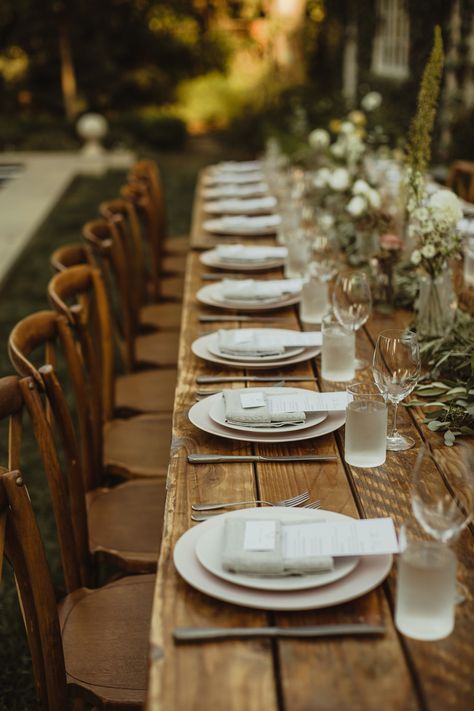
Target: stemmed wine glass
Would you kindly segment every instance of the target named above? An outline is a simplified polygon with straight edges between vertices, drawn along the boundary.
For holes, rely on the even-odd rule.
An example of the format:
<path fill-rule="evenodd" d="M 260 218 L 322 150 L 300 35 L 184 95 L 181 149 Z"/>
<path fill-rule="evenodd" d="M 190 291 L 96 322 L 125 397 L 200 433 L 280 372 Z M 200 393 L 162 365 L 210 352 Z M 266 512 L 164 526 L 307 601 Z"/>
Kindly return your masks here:
<path fill-rule="evenodd" d="M 450 468 L 445 478 L 437 469 L 435 452 L 427 445 L 420 449 L 413 472 L 411 496 L 412 509 L 416 519 L 426 533 L 436 540 L 447 545 L 455 541 L 463 530 L 474 518 L 474 454 L 471 448 L 464 444 L 456 445 L 460 452 L 460 456 Z M 465 597 L 460 584 L 458 582 L 457 602 L 461 602 Z"/>
<path fill-rule="evenodd" d="M 371 313 L 372 301 L 370 286 L 367 276 L 364 272 L 358 271 L 351 272 L 343 272 L 339 274 L 333 292 L 332 299 L 334 312 L 338 321 L 347 329 L 357 332 L 368 319 Z M 356 358 L 355 363 L 355 368 L 360 370 L 368 366 L 368 362 L 364 360 Z"/>
<path fill-rule="evenodd" d="M 377 340 L 373 358 L 373 374 L 374 380 L 381 393 L 393 404 L 393 414 L 392 427 L 387 437 L 387 451 L 403 451 L 414 446 L 415 442 L 411 437 L 401 435 L 397 429 L 397 414 L 398 404 L 411 393 L 419 378 L 421 369 L 420 353 L 416 334 L 408 330 L 396 329 L 381 331 Z"/>

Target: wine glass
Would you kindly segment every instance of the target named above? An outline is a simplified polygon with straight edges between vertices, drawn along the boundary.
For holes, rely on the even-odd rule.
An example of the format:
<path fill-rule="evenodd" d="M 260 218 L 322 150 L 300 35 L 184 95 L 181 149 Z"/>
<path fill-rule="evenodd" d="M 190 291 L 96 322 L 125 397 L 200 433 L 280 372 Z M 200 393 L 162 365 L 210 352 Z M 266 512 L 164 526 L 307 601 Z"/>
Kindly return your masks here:
<path fill-rule="evenodd" d="M 336 281 L 332 297 L 333 307 L 337 320 L 347 329 L 357 332 L 368 319 L 371 312 L 372 300 L 370 286 L 367 275 L 363 271 L 341 272 Z M 368 362 L 364 360 L 356 358 L 355 363 L 355 368 L 359 370 L 368 367 Z"/>
<path fill-rule="evenodd" d="M 381 331 L 377 340 L 373 358 L 373 374 L 374 380 L 380 391 L 393 405 L 393 414 L 392 427 L 387 437 L 387 451 L 403 451 L 414 446 L 415 442 L 411 437 L 401 435 L 397 429 L 397 414 L 398 404 L 411 393 L 419 378 L 421 369 L 420 353 L 416 334 L 408 330 L 396 329 Z"/>
<path fill-rule="evenodd" d="M 427 445 L 421 448 L 418 454 L 412 477 L 411 503 L 415 518 L 426 533 L 436 540 L 447 545 L 456 541 L 460 534 L 474 518 L 474 454 L 472 448 L 464 444 L 456 444 L 461 456 L 450 466 L 446 476 L 441 475 L 436 464 L 436 452 Z M 457 583 L 456 602 L 462 602 L 466 597 L 462 584 Z"/>

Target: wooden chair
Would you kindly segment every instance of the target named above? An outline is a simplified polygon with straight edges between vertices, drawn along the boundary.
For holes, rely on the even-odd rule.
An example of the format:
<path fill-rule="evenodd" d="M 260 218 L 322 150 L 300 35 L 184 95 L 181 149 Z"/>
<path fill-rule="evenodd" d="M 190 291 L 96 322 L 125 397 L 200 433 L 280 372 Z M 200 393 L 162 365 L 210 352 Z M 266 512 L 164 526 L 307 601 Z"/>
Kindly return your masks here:
<path fill-rule="evenodd" d="M 166 367 L 166 369 L 158 370 L 142 370 L 114 376 L 114 399 L 116 412 L 120 414 L 164 412 L 172 412 L 176 382 L 176 372 L 175 368 Z M 84 264 L 91 264 L 98 267 L 97 261 L 93 256 L 93 252 L 89 244 L 85 243 L 73 243 L 61 246 L 50 256 L 50 263 L 55 271 L 64 271 L 69 267 Z M 120 353 L 125 370 L 129 370 L 134 360 L 134 350 L 126 361 L 127 351 L 122 347 Z M 167 357 L 171 359 L 169 352 Z"/>
<path fill-rule="evenodd" d="M 98 259 L 101 255 L 104 260 L 107 273 L 115 285 L 120 303 L 120 321 L 123 325 L 123 333 L 124 357 L 128 370 L 133 370 L 142 365 L 151 365 L 156 367 L 171 366 L 176 367 L 178 357 L 179 341 L 179 333 L 152 333 L 140 335 L 140 306 L 134 290 L 136 284 L 135 279 L 131 278 L 131 271 L 127 267 L 127 250 L 115 221 L 97 220 L 84 225 L 83 236 L 96 252 Z"/>
<path fill-rule="evenodd" d="M 64 461 L 68 471 L 68 480 L 77 500 L 71 501 L 71 506 L 78 510 L 72 520 L 87 553 L 81 557 L 106 558 L 128 572 L 153 572 L 156 568 L 162 528 L 166 490 L 164 481 L 147 481 L 137 480 L 123 483 L 111 488 L 103 487 L 103 471 L 99 448 L 94 438 L 93 420 L 87 396 L 88 386 L 81 357 L 66 319 L 52 311 L 40 311 L 21 320 L 13 329 L 9 338 L 10 359 L 19 374 L 29 379 L 25 399 L 33 423 L 40 422 L 43 429 L 47 426 L 41 422 L 42 410 L 41 400 L 36 390 L 44 394 L 54 426 L 64 446 Z M 79 453 L 74 425 L 55 365 L 59 351 L 63 355 L 74 395 L 81 445 Z M 53 506 L 57 501 L 54 496 L 56 482 L 51 479 L 51 467 L 46 461 L 45 468 L 53 498 Z M 54 447 L 52 437 L 47 433 L 37 437 L 39 448 L 45 448 L 45 439 Z M 33 362 L 33 356 L 42 363 L 38 368 Z M 36 433 L 43 432 L 36 424 Z"/>
<path fill-rule="evenodd" d="M 100 271 L 87 265 L 77 265 L 57 274 L 52 278 L 48 286 L 49 299 L 56 311 L 65 317 L 76 333 L 84 360 L 90 386 L 89 397 L 96 441 L 99 447 L 103 441 L 103 462 L 109 472 L 126 477 L 143 477 L 166 476 L 168 466 L 171 434 L 171 414 L 167 412 L 142 415 L 124 419 L 114 418 L 115 406 L 113 330 L 106 292 Z"/>
<path fill-rule="evenodd" d="M 127 253 L 130 276 L 133 283 L 133 289 L 138 301 L 137 307 L 139 326 L 143 328 L 152 328 L 156 330 L 180 330 L 182 303 L 169 301 L 149 303 L 148 292 L 146 286 L 150 280 L 150 276 L 146 267 L 146 246 L 143 239 L 143 233 L 133 199 L 126 199 L 122 198 L 101 203 L 99 210 L 104 219 L 114 221 L 121 232 Z M 178 281 L 181 295 L 184 287 L 182 278 Z M 166 281 L 167 287 L 170 281 Z"/>
<path fill-rule="evenodd" d="M 474 203 L 474 162 L 458 160 L 452 163 L 449 170 L 447 182 L 447 186 L 459 195 L 463 199 L 470 203 Z"/>
<path fill-rule="evenodd" d="M 84 587 L 80 564 L 72 547 L 68 561 L 68 571 L 63 572 L 67 592 L 58 605 L 39 531 L 21 471 L 0 469 L 0 519 L 6 520 L 5 537 L 5 555 L 13 568 L 32 659 L 36 690 L 42 707 L 51 711 L 64 711 L 73 705 L 76 711 L 88 705 L 98 709 L 142 709 L 145 698 L 151 610 L 155 578 L 151 575 L 126 577 L 94 590 Z M 18 434 L 18 415 L 21 411 L 22 393 L 18 379 L 9 377 L 0 380 L 0 418 L 10 418 L 11 429 Z M 60 544 L 66 535 L 73 536 L 71 520 L 65 508 L 61 518 Z"/>

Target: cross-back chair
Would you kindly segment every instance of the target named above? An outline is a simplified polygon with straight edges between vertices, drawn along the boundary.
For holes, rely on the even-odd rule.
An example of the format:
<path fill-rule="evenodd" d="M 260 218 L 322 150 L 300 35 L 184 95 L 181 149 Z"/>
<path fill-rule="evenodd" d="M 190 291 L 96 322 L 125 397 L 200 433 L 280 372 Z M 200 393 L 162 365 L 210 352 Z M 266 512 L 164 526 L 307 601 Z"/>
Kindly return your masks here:
<path fill-rule="evenodd" d="M 13 568 L 32 659 L 37 694 L 43 708 L 53 711 L 64 711 L 73 705 L 76 711 L 89 707 L 112 710 L 141 709 L 145 698 L 149 629 L 155 577 L 151 575 L 126 577 L 97 589 L 84 588 L 80 561 L 73 546 L 69 550 L 67 571 L 63 569 L 67 593 L 58 604 L 36 520 L 23 476 L 18 469 L 9 466 L 8 470 L 0 467 L 0 519 L 5 520 L 5 555 Z M 31 378 L 19 380 L 14 377 L 0 378 L 0 419 L 8 420 L 18 438 L 18 420 L 29 393 L 37 393 Z M 61 550 L 65 547 L 64 538 L 74 539 L 71 518 L 64 509 L 63 520 L 58 532 Z M 40 407 L 35 416 L 36 428 L 48 432 L 48 425 Z"/>
<path fill-rule="evenodd" d="M 171 412 L 173 408 L 176 374 L 175 369 L 167 366 L 160 370 L 150 369 L 114 375 L 114 399 L 116 412 L 123 414 L 140 413 Z M 87 241 L 83 243 L 70 243 L 59 248 L 50 256 L 50 262 L 54 270 L 58 272 L 64 271 L 70 267 L 83 264 L 98 265 L 91 246 Z M 122 362 L 125 370 L 130 363 L 123 359 Z M 126 354 L 123 347 L 119 350 L 122 357 Z M 135 357 L 131 355 L 129 361 Z"/>
<path fill-rule="evenodd" d="M 165 476 L 168 468 L 171 433 L 171 412 L 138 415 L 125 419 L 115 418 L 114 357 L 112 326 L 106 291 L 100 271 L 87 265 L 78 265 L 57 273 L 50 281 L 48 287 L 49 300 L 55 310 L 65 317 L 73 328 L 79 342 L 90 385 L 90 399 L 96 441 L 103 442 L 103 462 L 108 472 L 129 478 Z"/>
<path fill-rule="evenodd" d="M 71 504 L 74 514 L 73 523 L 83 549 L 82 558 L 90 560 L 90 556 L 105 558 L 129 572 L 151 572 L 156 569 L 162 526 L 166 488 L 163 481 L 136 480 L 123 483 L 111 488 L 101 486 L 104 478 L 100 454 L 101 446 L 95 440 L 88 395 L 88 386 L 82 360 L 69 325 L 64 317 L 52 311 L 40 311 L 21 320 L 13 329 L 9 338 L 10 359 L 19 374 L 28 378 L 44 396 L 55 427 L 64 445 L 66 465 L 74 494 Z M 80 446 L 79 448 L 72 417 L 56 366 L 58 352 L 65 360 L 76 406 Z M 28 399 L 29 410 L 33 401 L 38 408 L 38 397 L 31 395 Z M 55 480 L 49 484 L 53 494 L 53 504 L 59 505 L 55 498 Z M 51 470 L 45 468 L 49 479 Z"/>
<path fill-rule="evenodd" d="M 120 313 L 123 317 L 123 336 L 125 360 L 129 371 L 135 369 L 141 365 L 151 365 L 155 367 L 171 366 L 176 367 L 178 355 L 179 341 L 179 334 L 175 332 L 165 334 L 157 333 L 139 334 L 139 304 L 134 293 L 135 280 L 131 275 L 131 271 L 127 265 L 127 249 L 122 236 L 118 228 L 118 220 L 101 220 L 89 221 L 83 228 L 83 236 L 98 256 L 102 257 L 105 263 L 107 274 L 116 287 L 120 303 Z"/>
<path fill-rule="evenodd" d="M 138 328 L 151 328 L 159 330 L 179 330 L 181 321 L 182 305 L 178 302 L 149 303 L 147 284 L 149 280 L 149 275 L 146 265 L 146 251 L 143 238 L 143 232 L 133 199 L 121 198 L 100 203 L 99 212 L 103 218 L 115 222 L 122 235 L 126 249 L 131 279 L 133 283 L 133 289 L 137 302 L 135 306 L 138 317 Z M 180 280 L 181 294 L 182 292 L 182 281 Z"/>
<path fill-rule="evenodd" d="M 474 203 L 474 162 L 459 160 L 452 163 L 449 170 L 447 182 L 447 186 L 459 195 L 463 199 L 471 203 Z"/>

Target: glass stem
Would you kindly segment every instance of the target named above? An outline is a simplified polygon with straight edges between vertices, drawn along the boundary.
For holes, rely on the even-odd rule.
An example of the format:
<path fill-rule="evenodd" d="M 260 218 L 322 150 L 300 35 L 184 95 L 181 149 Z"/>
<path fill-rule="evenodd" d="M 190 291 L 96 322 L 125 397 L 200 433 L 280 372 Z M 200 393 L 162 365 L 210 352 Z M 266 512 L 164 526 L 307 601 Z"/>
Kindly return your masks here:
<path fill-rule="evenodd" d="M 391 430 L 389 436 L 390 437 L 392 438 L 398 436 L 397 423 L 397 418 L 398 406 L 399 402 L 395 401 L 394 403 L 393 401 L 393 417 Z"/>

